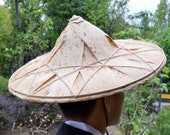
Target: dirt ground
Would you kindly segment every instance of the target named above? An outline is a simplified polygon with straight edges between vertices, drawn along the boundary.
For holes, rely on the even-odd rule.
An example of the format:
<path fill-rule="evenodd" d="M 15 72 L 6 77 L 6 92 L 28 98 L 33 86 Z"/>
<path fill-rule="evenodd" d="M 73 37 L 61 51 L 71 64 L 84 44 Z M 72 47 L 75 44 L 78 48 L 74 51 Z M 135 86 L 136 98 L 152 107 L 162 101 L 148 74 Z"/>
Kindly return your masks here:
<path fill-rule="evenodd" d="M 52 127 L 51 127 L 48 132 L 44 130 L 40 129 L 42 130 L 35 130 L 31 132 L 31 129 L 26 128 L 20 129 L 15 129 L 13 133 L 14 134 L 12 134 L 11 129 L 6 130 L 4 131 L 0 131 L 0 135 L 52 135 L 56 135 L 56 132 L 59 126 L 60 125 L 56 125 Z M 109 133 L 109 135 L 123 135 L 118 128 L 114 126 L 111 126 L 107 128 L 107 129 Z"/>
<path fill-rule="evenodd" d="M 55 135 L 58 127 L 60 125 L 56 125 L 52 127 L 48 130 L 40 129 L 35 130 L 37 129 L 21 128 L 23 129 L 15 129 L 12 133 L 11 128 L 7 129 L 3 131 L 0 131 L 0 135 Z"/>

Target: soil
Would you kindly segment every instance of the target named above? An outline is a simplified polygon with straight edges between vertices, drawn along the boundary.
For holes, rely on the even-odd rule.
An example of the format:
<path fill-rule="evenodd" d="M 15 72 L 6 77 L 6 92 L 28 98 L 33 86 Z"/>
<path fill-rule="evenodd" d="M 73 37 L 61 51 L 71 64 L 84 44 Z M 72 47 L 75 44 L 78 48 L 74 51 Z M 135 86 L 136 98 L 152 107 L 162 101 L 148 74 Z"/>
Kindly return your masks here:
<path fill-rule="evenodd" d="M 60 124 L 56 125 L 55 125 L 52 127 L 47 131 L 43 130 L 43 129 L 35 131 L 37 130 L 34 130 L 34 132 L 31 132 L 31 129 L 27 128 L 17 129 L 15 129 L 13 133 L 12 133 L 10 128 L 4 131 L 0 131 L 0 135 L 56 135 L 56 132 Z M 109 135 L 122 135 L 122 134 L 119 129 L 120 128 L 113 126 L 111 126 L 107 128 Z"/>
<path fill-rule="evenodd" d="M 60 125 L 55 125 L 53 126 L 49 129 L 48 130 L 40 129 L 39 130 L 37 129 L 38 130 L 34 129 L 35 130 L 27 128 L 15 129 L 14 130 L 12 133 L 11 129 L 13 128 L 9 128 L 3 131 L 0 131 L 0 135 L 55 135 L 58 127 Z"/>

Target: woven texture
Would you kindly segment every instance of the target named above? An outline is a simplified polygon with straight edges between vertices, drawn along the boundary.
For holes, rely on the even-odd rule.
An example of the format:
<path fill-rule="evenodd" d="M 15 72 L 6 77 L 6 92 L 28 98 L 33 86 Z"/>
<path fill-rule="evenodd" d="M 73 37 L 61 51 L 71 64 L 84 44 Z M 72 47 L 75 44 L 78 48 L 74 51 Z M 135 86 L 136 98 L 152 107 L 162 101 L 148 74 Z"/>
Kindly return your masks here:
<path fill-rule="evenodd" d="M 78 16 L 73 16 L 66 27 L 58 38 L 54 47 L 51 51 L 34 59 L 16 71 L 11 77 L 9 81 L 9 91 L 15 95 L 23 99 L 38 102 L 55 102 L 59 103 L 70 102 L 74 102 L 98 98 L 114 94 L 123 91 L 128 90 L 150 79 L 160 71 L 166 62 L 166 58 L 161 48 L 154 44 L 142 41 L 130 40 L 112 40 L 108 35 L 98 28 Z"/>

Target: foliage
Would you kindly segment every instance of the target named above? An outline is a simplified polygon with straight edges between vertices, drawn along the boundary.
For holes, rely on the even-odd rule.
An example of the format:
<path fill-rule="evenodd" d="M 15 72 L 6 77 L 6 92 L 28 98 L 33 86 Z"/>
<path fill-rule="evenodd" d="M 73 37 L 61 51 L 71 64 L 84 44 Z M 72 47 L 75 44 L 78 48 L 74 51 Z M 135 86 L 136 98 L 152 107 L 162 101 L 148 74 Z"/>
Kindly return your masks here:
<path fill-rule="evenodd" d="M 5 77 L 0 76 L 0 94 L 4 95 L 8 95 L 8 79 L 3 78 Z"/>
<path fill-rule="evenodd" d="M 168 108 L 162 108 L 156 120 L 149 129 L 148 134 L 149 135 L 156 135 L 154 134 L 161 135 L 168 135 L 170 131 L 170 120 L 169 122 L 170 116 L 170 108 L 166 107 Z"/>
<path fill-rule="evenodd" d="M 46 6 L 46 5 L 43 0 L 41 1 L 37 0 L 27 1 L 23 0 L 19 1 L 17 0 L 13 1 L 11 0 L 7 0 L 6 2 L 6 6 L 7 6 L 11 15 L 11 22 L 14 27 L 9 39 L 10 41 L 6 47 L 7 54 L 9 55 L 8 59 L 8 63 L 7 67 L 3 67 L 5 71 L 8 71 L 8 75 L 12 73 L 21 66 L 30 60 L 41 54 L 45 52 L 50 48 L 48 45 L 49 42 L 48 37 L 46 37 L 48 31 L 52 30 L 53 29 L 52 25 L 53 23 L 51 19 L 44 14 Z"/>
<path fill-rule="evenodd" d="M 10 19 L 10 15 L 8 11 L 5 7 L 1 6 L 0 7 L 0 34 L 1 32 L 0 36 L 0 40 L 2 44 L 2 39 L 6 36 L 7 36 L 11 33 L 12 29 L 12 27 Z"/>
<path fill-rule="evenodd" d="M 107 20 L 111 19 L 109 17 L 109 4 L 110 0 L 95 0 L 97 1 L 89 0 L 84 0 L 84 2 L 82 4 L 82 8 L 80 9 L 84 15 L 85 19 L 87 18 L 88 22 L 89 21 L 103 30 L 108 33 L 109 31 L 108 32 L 109 25 L 109 21 Z"/>
<path fill-rule="evenodd" d="M 170 28 L 167 29 L 163 31 L 165 32 L 159 37 L 158 43 L 163 49 L 166 55 L 167 59 L 167 67 L 168 69 L 166 70 L 170 69 Z M 169 90 L 170 88 L 170 83 L 169 78 L 165 78 L 164 81 L 168 86 Z M 168 76 L 170 76 L 170 72 L 168 72 Z"/>
<path fill-rule="evenodd" d="M 159 76 L 153 78 L 143 85 L 141 85 L 136 88 L 135 88 L 128 92 L 126 92 L 125 101 L 125 107 L 123 111 L 123 116 L 120 123 L 122 130 L 125 134 L 126 135 L 134 135 L 138 134 L 142 135 L 143 134 L 149 135 L 150 129 L 149 131 L 150 126 L 154 125 L 154 124 L 157 120 L 157 114 L 159 113 L 160 109 L 161 108 L 155 108 L 155 106 L 153 104 L 159 97 L 158 93 L 161 91 L 167 91 L 167 85 L 164 83 L 162 83 L 162 79 L 169 77 L 168 75 L 169 71 L 170 70 L 166 67 L 164 67 L 164 68 L 160 74 L 159 75 Z"/>
<path fill-rule="evenodd" d="M 157 89 L 153 88 L 153 87 L 148 81 L 148 83 L 132 90 L 128 92 L 126 92 L 125 101 L 125 107 L 123 111 L 123 115 L 121 121 L 120 126 L 125 134 L 126 135 L 132 135 L 141 134 L 147 130 L 148 128 L 147 126 L 151 124 L 154 120 L 155 121 L 156 114 L 156 110 L 152 105 L 152 104 L 157 98 Z"/>
<path fill-rule="evenodd" d="M 114 0 L 110 1 L 109 7 L 110 11 L 109 13 L 110 19 L 109 31 L 107 32 L 110 36 L 111 35 L 114 33 L 118 33 L 116 32 L 122 31 L 129 27 L 129 25 L 127 21 L 126 20 L 126 16 L 129 10 L 127 5 L 129 1 L 130 0 L 115 0 L 113 1 Z"/>
<path fill-rule="evenodd" d="M 132 19 L 132 25 L 136 25 L 134 26 L 137 27 L 140 31 L 140 36 L 144 39 L 152 39 L 154 37 L 154 33 L 153 29 L 154 31 L 153 24 L 153 14 L 151 12 L 147 11 L 141 11 L 133 15 L 129 15 L 128 17 L 131 21 Z"/>
<path fill-rule="evenodd" d="M 108 23 L 109 17 L 108 4 L 109 0 L 86 0 L 81 1 L 77 0 L 69 1 L 71 0 L 60 0 L 54 1 L 56 0 L 50 0 L 52 1 L 47 1 L 47 9 L 46 13 L 53 21 L 53 31 L 49 33 L 51 36 L 50 38 L 51 44 L 55 44 L 54 43 L 56 39 L 64 28 L 68 22 L 69 19 L 74 15 L 78 15 L 89 21 L 106 31 L 108 30 Z"/>
<path fill-rule="evenodd" d="M 163 49 L 167 57 L 168 63 L 169 65 L 170 63 L 170 58 L 169 60 L 170 56 L 170 28 L 167 29 L 163 31 L 165 32 L 160 36 L 160 37 L 158 41 L 158 43 Z M 170 65 L 167 66 L 170 67 Z"/>
<path fill-rule="evenodd" d="M 139 29 L 131 27 L 129 28 L 126 29 L 126 30 L 118 32 L 119 33 L 114 33 L 112 36 L 113 38 L 118 39 L 130 39 L 128 38 L 133 39 L 139 39 L 137 40 L 142 39 L 140 36 L 141 35 Z"/>
<path fill-rule="evenodd" d="M 160 2 L 157 9 L 155 14 L 154 21 L 155 25 L 154 23 L 156 30 L 155 28 L 156 34 L 157 36 L 161 35 L 164 29 L 165 30 L 168 26 L 168 22 L 167 24 L 169 17 L 168 19 L 168 15 L 170 11 L 167 10 L 169 10 L 168 7 L 168 0 L 160 0 Z"/>
<path fill-rule="evenodd" d="M 13 27 L 11 23 L 10 17 L 10 13 L 9 13 L 8 9 L 4 8 L 6 7 L 0 6 L 0 75 L 6 75 L 6 68 L 8 69 L 10 65 L 9 64 L 9 58 L 11 57 L 8 52 L 8 45 L 10 41 L 10 37 L 9 39 L 11 33 L 13 29 Z"/>

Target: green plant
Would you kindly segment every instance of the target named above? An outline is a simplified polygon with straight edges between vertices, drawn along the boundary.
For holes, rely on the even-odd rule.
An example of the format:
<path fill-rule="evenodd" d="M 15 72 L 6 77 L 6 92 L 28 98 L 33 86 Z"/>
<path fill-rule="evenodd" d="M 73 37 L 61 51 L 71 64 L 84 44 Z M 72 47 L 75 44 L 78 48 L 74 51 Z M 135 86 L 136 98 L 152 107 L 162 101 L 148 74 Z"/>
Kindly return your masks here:
<path fill-rule="evenodd" d="M 148 133 L 150 134 L 148 135 L 168 135 L 170 132 L 170 108 L 166 107 L 168 108 L 162 108 L 156 120 L 149 129 Z"/>
<path fill-rule="evenodd" d="M 9 94 L 8 89 L 8 79 L 4 78 L 5 77 L 0 76 L 0 94 L 4 95 L 8 95 Z"/>
<path fill-rule="evenodd" d="M 140 30 L 136 28 L 131 27 L 123 31 L 121 31 L 117 33 L 112 34 L 112 37 L 116 39 L 130 39 L 128 38 L 132 39 L 136 39 L 141 40 L 142 39 L 140 34 Z"/>
<path fill-rule="evenodd" d="M 156 111 L 155 110 L 150 104 L 151 101 L 154 96 L 152 96 L 156 93 L 152 90 L 150 90 L 150 95 L 147 99 L 143 97 L 144 90 L 140 90 L 147 87 L 143 86 L 139 87 L 141 88 L 131 90 L 130 92 L 126 92 L 125 105 L 120 123 L 121 130 L 123 131 L 125 135 L 137 135 L 147 131 L 148 125 L 150 126 L 150 125 L 155 119 L 156 113 L 152 113 Z M 148 89 L 145 90 L 147 96 L 147 92 L 146 92 Z"/>
<path fill-rule="evenodd" d="M 155 123 L 157 117 L 157 113 L 158 113 L 156 109 L 153 105 L 153 103 L 157 100 L 158 96 L 158 92 L 163 89 L 162 88 L 162 83 L 160 78 L 156 77 L 155 77 L 149 81 L 143 85 L 142 85 L 127 92 L 126 91 L 125 103 L 122 117 L 120 123 L 121 130 L 126 134 L 124 135 L 150 135 L 148 130 L 151 125 Z M 165 86 L 164 85 L 165 88 L 163 88 L 164 89 L 167 87 Z"/>

